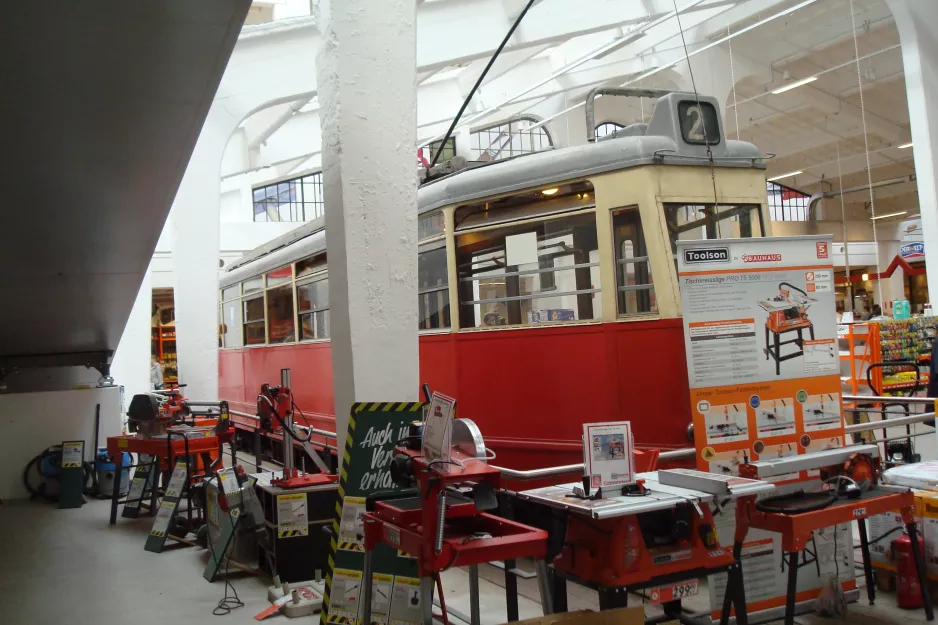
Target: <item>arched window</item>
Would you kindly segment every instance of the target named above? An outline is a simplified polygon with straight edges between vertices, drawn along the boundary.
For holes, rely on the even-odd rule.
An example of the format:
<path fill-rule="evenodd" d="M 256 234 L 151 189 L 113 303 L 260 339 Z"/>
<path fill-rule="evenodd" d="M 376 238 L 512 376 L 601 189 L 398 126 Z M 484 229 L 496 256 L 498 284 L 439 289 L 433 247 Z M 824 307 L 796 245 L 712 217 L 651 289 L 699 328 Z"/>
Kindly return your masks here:
<path fill-rule="evenodd" d="M 537 152 L 552 147 L 552 140 L 548 131 L 544 126 L 531 127 L 541 122 L 535 117 L 526 116 L 511 119 L 473 131 L 470 136 L 470 160 L 495 161 L 510 158 L 515 156 Z"/>
<path fill-rule="evenodd" d="M 766 183 L 769 212 L 773 221 L 809 221 L 808 208 L 810 196 L 797 190 L 772 181 L 767 181 Z"/>
<path fill-rule="evenodd" d="M 596 126 L 595 130 L 596 138 L 598 139 L 613 134 L 624 127 L 623 125 L 613 122 L 605 122 Z"/>

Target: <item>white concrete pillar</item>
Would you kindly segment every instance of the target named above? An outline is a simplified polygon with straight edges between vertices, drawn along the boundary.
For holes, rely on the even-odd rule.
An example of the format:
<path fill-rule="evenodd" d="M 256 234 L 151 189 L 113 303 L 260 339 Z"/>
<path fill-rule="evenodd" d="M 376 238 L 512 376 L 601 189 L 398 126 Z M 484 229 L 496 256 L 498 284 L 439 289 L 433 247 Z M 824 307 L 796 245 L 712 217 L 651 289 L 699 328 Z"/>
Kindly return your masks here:
<path fill-rule="evenodd" d="M 141 283 L 139 291 L 111 364 L 111 374 L 117 384 L 124 388 L 124 404 L 121 410 L 122 418 L 133 395 L 143 393 L 149 390 L 149 380 L 151 345 L 151 323 L 152 289 L 149 267 Z"/>
<path fill-rule="evenodd" d="M 319 21 L 323 44 L 316 59 L 323 141 L 322 152 L 333 361 L 336 426 L 340 445 L 345 437 L 352 401 L 415 401 L 418 397 L 416 206 L 416 173 L 414 161 L 416 138 L 416 5 L 414 0 L 320 0 Z"/>
<path fill-rule="evenodd" d="M 938 99 L 938 40 L 934 37 L 938 29 L 938 4 L 932 0 L 886 0 L 894 16 L 900 38 L 912 138 L 924 243 L 930 302 L 938 304 L 938 122 L 934 118 L 934 106 Z"/>
<path fill-rule="evenodd" d="M 212 401 L 218 399 L 218 285 L 219 263 L 220 166 L 228 139 L 240 120 L 218 103 L 212 106 L 190 160 L 172 208 L 172 249 L 177 358 L 180 384 L 186 384 L 185 395 L 194 400 Z"/>

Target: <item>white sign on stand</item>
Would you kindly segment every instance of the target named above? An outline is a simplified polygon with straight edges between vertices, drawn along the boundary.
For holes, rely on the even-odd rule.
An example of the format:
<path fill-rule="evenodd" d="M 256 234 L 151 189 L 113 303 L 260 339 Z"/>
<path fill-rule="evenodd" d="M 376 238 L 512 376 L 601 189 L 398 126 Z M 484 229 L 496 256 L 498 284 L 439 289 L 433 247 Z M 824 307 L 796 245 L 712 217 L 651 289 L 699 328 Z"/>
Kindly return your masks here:
<path fill-rule="evenodd" d="M 584 466 L 585 476 L 589 478 L 591 489 L 618 487 L 634 481 L 634 443 L 629 422 L 604 422 L 584 424 Z"/>
<path fill-rule="evenodd" d="M 425 460 L 429 461 L 438 460 L 449 463 L 452 459 L 452 422 L 456 404 L 456 400 L 440 393 L 434 392 L 431 399 L 424 424 L 422 439 L 422 448 L 421 452 Z"/>

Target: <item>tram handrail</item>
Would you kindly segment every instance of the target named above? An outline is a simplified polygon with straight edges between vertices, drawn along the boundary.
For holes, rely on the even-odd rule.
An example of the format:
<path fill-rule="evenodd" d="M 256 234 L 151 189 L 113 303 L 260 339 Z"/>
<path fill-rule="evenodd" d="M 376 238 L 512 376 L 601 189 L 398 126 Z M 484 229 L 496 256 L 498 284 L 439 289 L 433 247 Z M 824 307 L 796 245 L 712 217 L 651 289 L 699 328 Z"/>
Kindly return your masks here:
<path fill-rule="evenodd" d="M 329 438 L 336 439 L 336 433 L 325 430 L 323 430 L 294 423 L 294 427 L 300 429 L 311 432 L 315 435 L 323 436 Z M 247 418 L 257 421 L 259 421 L 259 417 L 255 415 L 233 410 L 229 410 L 229 413 L 240 417 Z"/>

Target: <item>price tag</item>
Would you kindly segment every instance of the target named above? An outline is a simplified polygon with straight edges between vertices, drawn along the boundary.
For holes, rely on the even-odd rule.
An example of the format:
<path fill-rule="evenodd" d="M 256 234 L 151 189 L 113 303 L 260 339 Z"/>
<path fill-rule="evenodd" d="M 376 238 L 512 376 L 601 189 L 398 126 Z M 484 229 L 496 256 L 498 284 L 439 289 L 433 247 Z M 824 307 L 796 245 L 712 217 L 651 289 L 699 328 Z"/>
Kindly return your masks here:
<path fill-rule="evenodd" d="M 681 583 L 654 588 L 649 591 L 650 600 L 652 604 L 660 604 L 683 599 L 692 596 L 697 595 L 699 590 L 699 581 L 696 579 L 686 581 Z"/>

